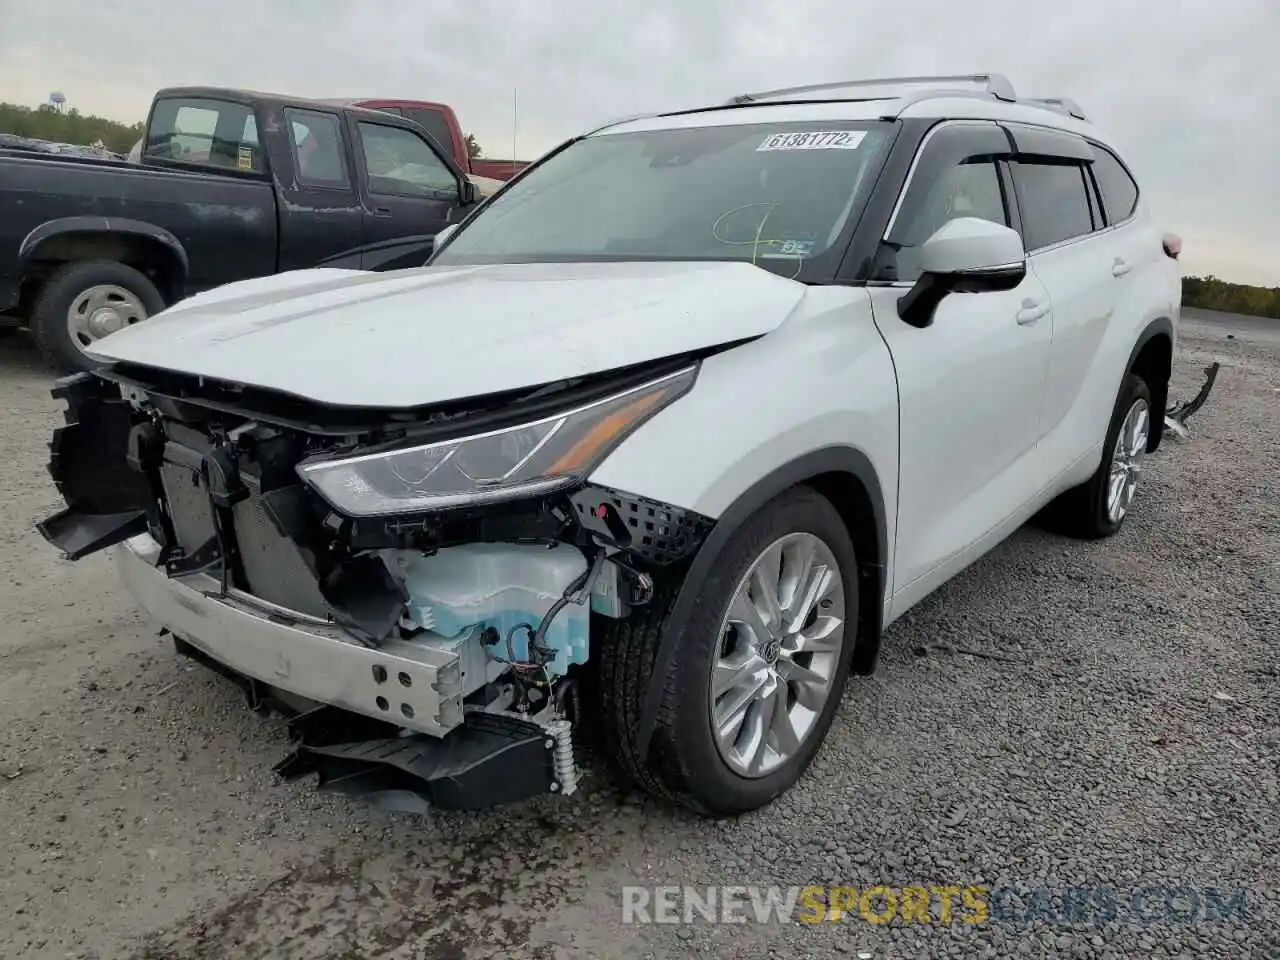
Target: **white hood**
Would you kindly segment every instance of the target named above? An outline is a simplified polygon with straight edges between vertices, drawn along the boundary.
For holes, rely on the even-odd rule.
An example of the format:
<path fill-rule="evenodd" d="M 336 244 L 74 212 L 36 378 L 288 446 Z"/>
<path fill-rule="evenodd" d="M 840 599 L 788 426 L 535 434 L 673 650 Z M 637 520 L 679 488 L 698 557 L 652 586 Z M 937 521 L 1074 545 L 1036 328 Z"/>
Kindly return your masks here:
<path fill-rule="evenodd" d="M 608 370 L 767 333 L 783 323 L 804 296 L 805 286 L 743 262 L 539 264 L 474 267 L 428 267 L 382 273 L 329 269 L 305 270 L 230 284 L 187 299 L 143 322 L 95 342 L 92 355 L 273 389 L 335 405 L 393 408 L 415 406 L 515 389 Z"/>

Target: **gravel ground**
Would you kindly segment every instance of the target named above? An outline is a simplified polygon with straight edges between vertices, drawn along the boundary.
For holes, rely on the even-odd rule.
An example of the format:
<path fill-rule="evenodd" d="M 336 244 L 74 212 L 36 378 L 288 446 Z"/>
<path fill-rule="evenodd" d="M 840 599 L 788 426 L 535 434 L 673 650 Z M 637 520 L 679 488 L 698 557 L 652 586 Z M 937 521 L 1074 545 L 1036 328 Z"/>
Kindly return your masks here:
<path fill-rule="evenodd" d="M 590 776 L 579 797 L 482 815 L 389 815 L 315 792 L 308 783 L 276 784 L 270 770 L 287 745 L 281 721 L 254 716 L 231 685 L 181 661 L 134 612 L 104 557 L 66 565 L 31 530 L 58 502 L 44 470 L 46 440 L 59 415 L 45 374 L 22 337 L 0 337 L 1 485 L 5 492 L 0 587 L 0 957 L 389 958 L 831 957 L 1280 957 L 1280 830 L 1277 826 L 1280 686 L 1280 344 L 1248 326 L 1231 341 L 1211 316 L 1185 325 L 1174 394 L 1190 395 L 1209 359 L 1224 361 L 1215 396 L 1192 422 L 1193 442 L 1158 454 L 1123 536 L 1082 545 L 1027 528 L 891 628 L 880 673 L 853 683 L 811 775 L 772 808 L 729 823 L 707 824 Z M 621 887 L 628 884 L 796 884 L 987 887 L 991 892 L 986 923 L 943 922 L 935 896 L 931 924 L 894 922 L 790 923 L 623 925 Z M 1065 911 L 1068 888 L 1112 890 L 1119 913 Z M 1130 890 L 1180 886 L 1173 916 L 1151 889 L 1145 914 L 1126 909 Z M 1205 914 L 1211 886 L 1223 894 L 1227 916 Z M 921 650 L 944 643 L 994 657 Z"/>

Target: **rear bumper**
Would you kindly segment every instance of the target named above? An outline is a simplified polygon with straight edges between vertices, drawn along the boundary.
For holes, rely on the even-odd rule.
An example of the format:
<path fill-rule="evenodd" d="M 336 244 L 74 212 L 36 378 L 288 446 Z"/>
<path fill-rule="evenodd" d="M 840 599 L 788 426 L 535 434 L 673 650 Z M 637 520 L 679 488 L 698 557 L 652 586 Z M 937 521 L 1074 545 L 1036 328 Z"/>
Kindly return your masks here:
<path fill-rule="evenodd" d="M 364 647 L 336 626 L 241 594 L 218 596 L 219 581 L 203 573 L 173 579 L 155 565 L 160 547 L 149 534 L 140 534 L 115 547 L 122 580 L 137 603 L 150 617 L 211 659 L 237 673 L 298 696 L 440 738 L 463 723 L 461 664 L 456 653 L 402 641 L 386 641 L 376 648 Z"/>

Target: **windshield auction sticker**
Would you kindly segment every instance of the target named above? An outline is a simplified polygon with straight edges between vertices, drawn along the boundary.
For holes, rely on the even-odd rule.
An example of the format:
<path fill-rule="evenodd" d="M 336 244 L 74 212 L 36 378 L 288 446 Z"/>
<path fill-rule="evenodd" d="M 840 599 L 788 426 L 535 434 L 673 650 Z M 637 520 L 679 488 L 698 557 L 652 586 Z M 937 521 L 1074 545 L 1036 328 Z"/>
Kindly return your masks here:
<path fill-rule="evenodd" d="M 757 148 L 757 152 L 762 151 L 831 149 L 857 149 L 865 136 L 865 131 L 818 131 L 814 132 L 780 133 L 768 136 Z"/>

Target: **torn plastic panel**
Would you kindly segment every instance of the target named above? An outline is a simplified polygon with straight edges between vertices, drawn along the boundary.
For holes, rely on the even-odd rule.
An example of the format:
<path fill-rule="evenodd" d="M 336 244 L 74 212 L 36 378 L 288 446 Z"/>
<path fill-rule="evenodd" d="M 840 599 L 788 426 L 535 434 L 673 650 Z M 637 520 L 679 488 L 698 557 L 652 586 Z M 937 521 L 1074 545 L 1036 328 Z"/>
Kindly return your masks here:
<path fill-rule="evenodd" d="M 51 453 L 48 470 L 67 506 L 64 510 L 36 525 L 40 533 L 69 559 L 76 560 L 148 530 L 148 513 L 153 500 L 146 478 L 130 465 L 126 457 L 139 418 L 114 387 L 86 372 L 57 381 L 51 395 L 66 401 L 65 425 L 56 429 L 49 444 Z"/>
<path fill-rule="evenodd" d="M 640 565 L 659 567 L 675 564 L 691 557 L 714 524 L 713 520 L 695 512 L 625 492 L 595 485 L 588 485 L 571 497 L 579 524 L 604 541 L 617 547 Z"/>
<path fill-rule="evenodd" d="M 400 736 L 390 729 L 380 737 L 335 742 L 334 724 L 341 730 L 341 719 L 326 708 L 319 714 L 330 727 L 327 737 L 309 737 L 315 717 L 303 715 L 292 725 L 299 745 L 274 768 L 286 782 L 316 772 L 320 789 L 362 799 L 384 808 L 422 812 L 430 810 L 476 810 L 517 802 L 548 793 L 571 793 L 576 785 L 576 773 L 566 777 L 561 774 L 564 760 L 556 730 L 520 717 L 479 712 L 470 714 L 466 725 L 443 739 L 420 735 Z"/>
<path fill-rule="evenodd" d="M 1178 442 L 1186 442 L 1191 438 L 1185 422 L 1203 407 L 1215 383 L 1221 364 L 1216 361 L 1204 369 L 1205 380 L 1197 394 L 1189 401 L 1181 403 L 1169 403 L 1165 415 L 1165 428 Z"/>

